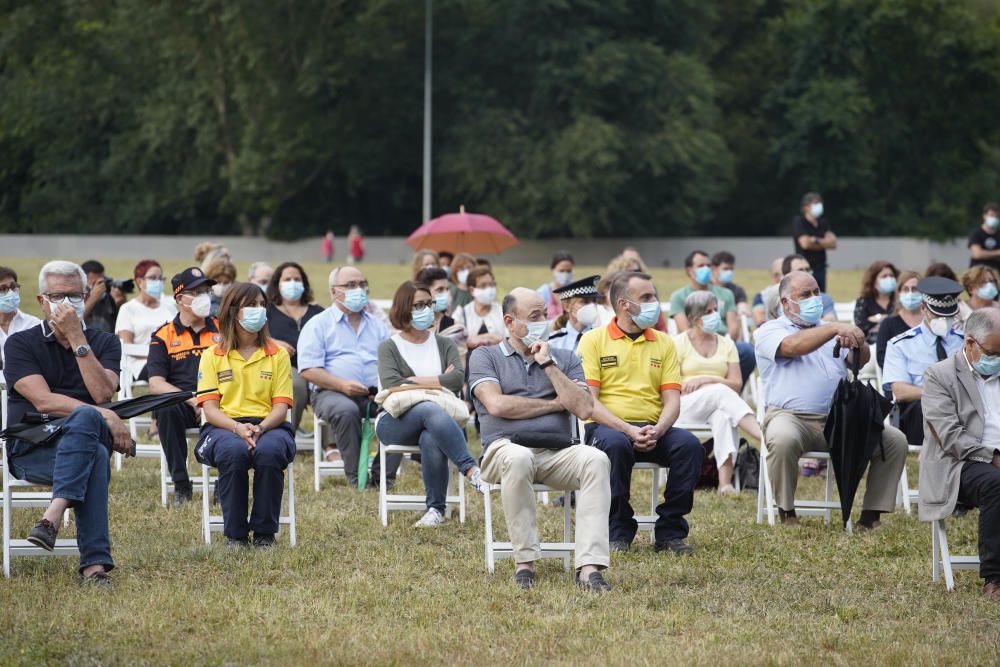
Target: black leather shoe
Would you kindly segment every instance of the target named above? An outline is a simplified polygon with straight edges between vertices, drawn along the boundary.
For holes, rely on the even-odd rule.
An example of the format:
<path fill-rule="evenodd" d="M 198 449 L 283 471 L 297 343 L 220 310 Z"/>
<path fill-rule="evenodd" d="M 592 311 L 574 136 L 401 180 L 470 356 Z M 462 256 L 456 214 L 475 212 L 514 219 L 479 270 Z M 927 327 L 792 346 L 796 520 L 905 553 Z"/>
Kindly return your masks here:
<path fill-rule="evenodd" d="M 27 541 L 38 547 L 42 548 L 48 551 L 53 551 L 56 543 L 58 528 L 47 520 L 43 518 L 32 528 L 27 537 Z"/>
<path fill-rule="evenodd" d="M 249 548 L 250 544 L 248 538 L 239 539 L 226 537 L 226 546 L 227 548 L 236 550 Z"/>
<path fill-rule="evenodd" d="M 185 483 L 175 483 L 175 491 L 173 501 L 173 507 L 180 507 L 193 500 L 193 490 L 190 482 Z"/>
<path fill-rule="evenodd" d="M 513 579 L 514 583 L 522 589 L 525 590 L 531 590 L 535 584 L 535 574 L 533 570 L 523 569 L 515 572 Z"/>
<path fill-rule="evenodd" d="M 257 549 L 269 549 L 275 545 L 275 535 L 259 534 L 255 534 L 252 542 L 252 546 Z"/>
<path fill-rule="evenodd" d="M 611 541 L 609 544 L 609 548 L 611 552 L 628 552 L 630 549 L 630 543 L 625 541 Z"/>
<path fill-rule="evenodd" d="M 107 590 L 112 589 L 112 581 L 107 572 L 102 570 L 85 577 L 81 575 L 81 585 L 84 586 Z"/>
<path fill-rule="evenodd" d="M 592 572 L 586 580 L 582 579 L 579 573 L 576 574 L 575 579 L 577 585 L 583 589 L 592 592 L 599 593 L 610 592 L 612 589 L 611 585 L 604 579 L 601 572 Z"/>
<path fill-rule="evenodd" d="M 675 538 L 664 542 L 656 542 L 654 548 L 656 552 L 669 551 L 677 555 L 690 556 L 694 554 L 694 548 L 689 545 L 681 538 Z"/>

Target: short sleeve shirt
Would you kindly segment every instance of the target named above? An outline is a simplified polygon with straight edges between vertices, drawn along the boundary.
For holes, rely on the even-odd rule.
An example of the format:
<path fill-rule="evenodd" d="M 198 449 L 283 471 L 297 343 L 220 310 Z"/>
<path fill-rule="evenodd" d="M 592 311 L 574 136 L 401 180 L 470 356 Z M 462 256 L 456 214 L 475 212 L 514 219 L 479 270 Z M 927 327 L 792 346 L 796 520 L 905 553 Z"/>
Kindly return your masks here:
<path fill-rule="evenodd" d="M 219 401 L 221 410 L 231 418 L 251 417 L 264 418 L 269 414 L 274 404 L 283 403 L 291 407 L 293 403 L 291 366 L 287 351 L 273 343 L 264 348 L 259 348 L 245 361 L 235 348 L 226 353 L 218 346 L 211 347 L 201 355 L 198 372 L 198 391 L 215 390 L 198 396 L 197 401 L 199 405 L 209 400 Z"/>
<path fill-rule="evenodd" d="M 718 301 L 718 309 L 720 316 L 720 323 L 716 333 L 724 335 L 728 332 L 726 321 L 728 312 L 736 312 L 736 303 L 732 291 L 726 288 L 709 284 L 708 289 L 715 295 Z M 692 286 L 688 285 L 677 290 L 671 294 L 669 316 L 673 317 L 684 312 L 684 304 L 687 297 L 695 291 Z"/>
<path fill-rule="evenodd" d="M 177 314 L 177 310 L 173 302 L 161 301 L 156 308 L 150 308 L 142 303 L 137 299 L 133 299 L 123 305 L 119 310 L 115 326 L 115 333 L 123 331 L 131 331 L 133 335 L 133 342 L 139 344 L 148 344 L 151 340 L 152 334 L 166 323 L 171 321 Z"/>
<path fill-rule="evenodd" d="M 709 376 L 724 378 L 728 376 L 729 363 L 738 363 L 738 353 L 734 342 L 729 338 L 722 336 L 717 336 L 717 345 L 714 354 L 710 357 L 704 357 L 695 349 L 688 334 L 684 332 L 672 337 L 677 355 L 682 381 L 697 377 Z"/>
<path fill-rule="evenodd" d="M 734 283 L 730 283 L 722 285 L 731 291 L 737 304 L 744 303 L 748 301 L 746 290 L 739 285 Z"/>
<path fill-rule="evenodd" d="M 310 368 L 322 368 L 335 377 L 358 382 L 367 387 L 378 386 L 377 360 L 379 345 L 389 337 L 389 330 L 380 320 L 366 311 L 362 311 L 362 319 L 357 331 L 352 327 L 348 318 L 338 306 L 332 306 L 308 321 L 303 328 L 299 337 L 297 349 L 298 368 L 300 372 Z"/>
<path fill-rule="evenodd" d="M 276 306 L 272 304 L 267 307 L 267 315 L 269 330 L 272 338 L 289 344 L 297 348 L 301 330 L 313 317 L 323 312 L 323 308 L 316 304 L 310 304 L 301 318 L 297 321 L 287 315 Z M 290 356 L 293 367 L 297 367 L 297 353 Z"/>
<path fill-rule="evenodd" d="M 533 358 L 527 360 L 515 351 L 506 339 L 497 345 L 476 348 L 470 355 L 468 384 L 480 422 L 482 440 L 484 447 L 501 438 L 512 438 L 514 434 L 521 432 L 572 432 L 572 415 L 565 411 L 545 414 L 534 418 L 515 420 L 491 415 L 478 398 L 476 388 L 484 383 L 497 383 L 504 395 L 546 400 L 555 399 L 557 394 L 544 369 L 540 368 Z M 569 350 L 550 349 L 550 355 L 565 375 L 582 387 L 586 387 L 584 372 L 579 358 Z"/>
<path fill-rule="evenodd" d="M 203 351 L 221 341 L 215 318 L 211 317 L 205 319 L 205 325 L 198 333 L 183 324 L 178 315 L 174 320 L 161 326 L 151 337 L 147 366 L 148 377 L 163 377 L 169 383 L 184 391 L 192 391 L 196 388 L 199 363 Z"/>
<path fill-rule="evenodd" d="M 972 245 L 977 245 L 986 250 L 995 250 L 1000 248 L 1000 228 L 996 232 L 990 233 L 986 232 L 981 226 L 977 226 L 969 235 L 967 244 L 970 249 Z M 970 267 L 977 265 L 986 265 L 998 270 L 1000 270 L 1000 258 L 980 259 L 970 259 Z"/>
<path fill-rule="evenodd" d="M 658 421 L 663 408 L 662 390 L 681 390 L 681 376 L 673 342 L 666 334 L 648 328 L 634 341 L 619 328 L 614 319 L 609 325 L 585 333 L 578 346 L 578 353 L 582 359 L 587 385 L 599 389 L 598 398 L 609 411 L 624 421 L 654 423 Z"/>
<path fill-rule="evenodd" d="M 892 338 L 886 347 L 883 374 L 883 389 L 890 392 L 892 383 L 900 382 L 920 387 L 924 384 L 924 373 L 929 366 L 938 362 L 936 348 L 936 337 L 923 323 Z M 953 328 L 943 340 L 945 351 L 950 358 L 964 346 L 964 335 Z"/>
<path fill-rule="evenodd" d="M 813 352 L 799 357 L 779 357 L 777 353 L 781 343 L 784 339 L 799 332 L 801 328 L 786 317 L 782 316 L 763 324 L 755 333 L 755 351 L 767 406 L 823 414 L 828 413 L 838 384 L 847 374 L 845 360 L 848 350 L 842 349 L 839 357 L 832 356 L 836 341 L 835 337 Z M 821 322 L 818 326 L 831 326 L 830 323 Z"/>
<path fill-rule="evenodd" d="M 93 405 L 94 401 L 85 385 L 74 351 L 63 346 L 55 337 L 46 322 L 10 336 L 5 345 L 5 365 L 4 372 L 8 386 L 8 424 L 16 424 L 22 421 L 26 412 L 34 411 L 32 404 L 18 393 L 16 385 L 19 380 L 32 375 L 40 375 L 46 382 L 51 392 L 78 400 L 84 403 Z M 113 334 L 88 328 L 84 333 L 92 353 L 105 369 L 119 375 L 122 352 L 120 340 Z"/>
<path fill-rule="evenodd" d="M 813 236 L 822 238 L 831 229 L 825 217 L 818 218 L 816 227 L 804 217 L 800 215 L 793 220 L 793 238 L 795 253 L 800 255 L 807 260 L 813 269 L 824 267 L 827 262 L 827 254 L 825 249 L 819 250 L 806 249 L 800 246 L 799 237 L 804 235 L 812 237 Z"/>

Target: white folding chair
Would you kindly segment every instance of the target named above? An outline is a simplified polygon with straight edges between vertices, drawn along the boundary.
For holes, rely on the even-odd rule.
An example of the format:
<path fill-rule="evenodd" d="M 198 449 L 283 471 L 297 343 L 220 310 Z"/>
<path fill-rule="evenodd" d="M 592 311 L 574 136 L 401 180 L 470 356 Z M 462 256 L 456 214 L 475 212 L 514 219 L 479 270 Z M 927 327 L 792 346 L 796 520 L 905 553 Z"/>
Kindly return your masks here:
<path fill-rule="evenodd" d="M 575 544 L 572 540 L 571 525 L 571 506 L 570 491 L 563 492 L 543 484 L 532 484 L 535 493 L 555 492 L 563 494 L 563 542 L 544 542 L 540 543 L 541 558 L 562 558 L 565 569 L 568 573 L 571 569 L 571 555 L 575 550 Z M 493 530 L 492 492 L 500 490 L 500 484 L 491 484 L 483 482 L 482 488 L 484 499 L 485 557 L 487 571 L 491 573 L 495 572 L 495 560 L 514 557 L 512 542 L 501 542 L 495 540 Z"/>
<path fill-rule="evenodd" d="M 766 514 L 768 524 L 774 526 L 777 512 L 773 489 L 768 473 L 766 435 L 760 442 L 760 472 L 758 488 L 757 523 L 762 523 Z M 826 525 L 830 524 L 832 510 L 840 510 L 840 502 L 833 499 L 833 482 L 834 474 L 832 468 L 828 467 L 826 476 L 824 500 L 796 499 L 794 509 L 797 516 L 822 516 Z M 766 399 L 762 382 L 758 388 L 758 396 L 762 397 L 758 410 L 758 420 L 763 430 Z M 815 451 L 802 452 L 800 459 L 810 458 L 830 461 L 829 452 Z M 849 518 L 845 527 L 848 533 L 852 533 L 852 524 Z"/>
<path fill-rule="evenodd" d="M 324 457 L 323 440 L 323 428 L 329 426 L 325 421 L 314 415 L 313 447 L 314 467 L 314 488 L 317 493 L 320 489 L 321 477 L 346 477 L 343 460 L 338 458 L 336 461 L 326 461 Z"/>
<path fill-rule="evenodd" d="M 149 345 L 123 343 L 118 400 L 125 400 L 135 397 L 134 388 L 141 386 L 148 386 L 147 382 L 135 380 L 128 365 L 128 358 L 135 358 L 144 359 L 148 358 Z M 129 426 L 131 437 L 136 443 L 136 458 L 160 458 L 161 449 L 159 444 L 150 442 L 142 442 L 139 437 L 140 428 L 150 428 L 152 421 L 151 416 L 143 415 L 129 419 Z M 116 472 L 121 470 L 124 457 L 121 453 L 114 453 Z"/>
<path fill-rule="evenodd" d="M 406 510 L 426 510 L 426 496 L 420 495 L 390 494 L 388 490 L 386 465 L 388 454 L 420 454 L 420 446 L 400 445 L 389 445 L 379 442 L 379 473 L 380 477 L 379 492 L 379 512 L 383 527 L 387 527 L 389 511 Z M 460 523 L 464 523 L 466 514 L 466 499 L 464 477 L 455 467 L 458 494 L 446 495 L 446 507 L 449 512 L 458 507 Z M 454 466 L 449 463 L 449 470 Z"/>
<path fill-rule="evenodd" d="M 977 570 L 980 565 L 980 557 L 968 555 L 960 556 L 951 555 L 947 539 L 944 520 L 942 519 L 931 522 L 932 536 L 932 581 L 939 581 L 943 570 L 947 591 L 954 590 L 954 581 L 953 570 Z"/>
<path fill-rule="evenodd" d="M 2 526 L 3 572 L 5 577 L 10 577 L 11 557 L 44 556 L 79 556 L 76 538 L 67 538 L 57 539 L 55 547 L 51 552 L 36 546 L 25 539 L 11 539 L 11 516 L 13 508 L 47 508 L 52 500 L 51 490 L 43 490 L 44 485 L 39 485 L 12 477 L 8 465 L 5 440 L 0 439 L 0 475 L 2 475 Z M 0 428 L 7 428 L 7 393 L 4 388 L 0 393 Z M 64 526 L 68 524 L 68 511 L 64 516 Z"/>

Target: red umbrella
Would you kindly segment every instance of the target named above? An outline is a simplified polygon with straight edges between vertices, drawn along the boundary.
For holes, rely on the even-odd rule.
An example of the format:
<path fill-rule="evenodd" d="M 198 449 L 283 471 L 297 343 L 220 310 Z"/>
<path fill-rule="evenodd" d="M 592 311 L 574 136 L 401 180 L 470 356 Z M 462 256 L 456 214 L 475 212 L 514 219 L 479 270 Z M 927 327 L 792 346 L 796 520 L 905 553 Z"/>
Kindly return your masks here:
<path fill-rule="evenodd" d="M 458 213 L 447 214 L 424 223 L 408 237 L 406 242 L 416 250 L 423 249 L 432 249 L 436 251 L 464 252 L 471 254 L 499 254 L 520 242 L 503 224 L 493 218 L 482 214 L 466 213 L 463 205 Z"/>

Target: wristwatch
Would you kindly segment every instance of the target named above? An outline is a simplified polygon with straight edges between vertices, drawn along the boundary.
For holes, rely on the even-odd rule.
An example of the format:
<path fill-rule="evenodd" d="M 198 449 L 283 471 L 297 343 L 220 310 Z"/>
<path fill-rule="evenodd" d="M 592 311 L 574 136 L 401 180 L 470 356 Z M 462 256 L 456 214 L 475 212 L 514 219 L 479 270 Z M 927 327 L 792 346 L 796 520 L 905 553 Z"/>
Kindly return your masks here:
<path fill-rule="evenodd" d="M 74 352 L 77 357 L 84 357 L 91 353 L 91 347 L 86 344 L 79 346 L 75 348 Z"/>
<path fill-rule="evenodd" d="M 548 360 L 543 363 L 539 364 L 539 368 L 543 369 L 543 370 L 553 365 L 555 365 L 555 361 L 551 356 Z"/>

